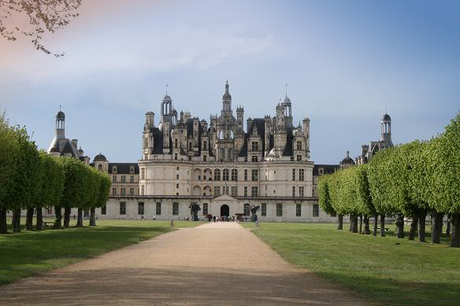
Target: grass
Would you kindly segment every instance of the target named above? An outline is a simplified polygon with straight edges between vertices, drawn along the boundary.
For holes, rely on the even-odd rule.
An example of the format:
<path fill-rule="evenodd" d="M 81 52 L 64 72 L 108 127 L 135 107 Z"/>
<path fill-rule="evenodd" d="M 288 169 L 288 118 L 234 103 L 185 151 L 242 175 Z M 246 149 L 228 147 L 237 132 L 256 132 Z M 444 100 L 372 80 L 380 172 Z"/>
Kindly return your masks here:
<path fill-rule="evenodd" d="M 97 220 L 97 227 L 92 227 L 61 229 L 47 229 L 43 231 L 26 231 L 19 233 L 4 235 L 0 235 L 0 285 L 13 282 L 18 279 L 65 266 L 76 262 L 94 257 L 106 252 L 149 239 L 172 230 L 169 226 L 169 221 L 155 221 Z M 179 228 L 197 226 L 204 222 L 175 221 L 175 225 Z M 72 226 L 75 221 L 72 219 Z"/>
<path fill-rule="evenodd" d="M 319 276 L 333 281 L 356 292 L 363 297 L 370 301 L 375 301 L 389 305 L 460 305 L 460 249 L 449 248 L 446 237 L 441 245 L 411 241 L 407 239 L 397 239 L 391 231 L 385 238 L 354 234 L 347 231 L 336 231 L 336 224 L 265 223 L 261 223 L 259 228 L 254 228 L 253 232 L 268 244 L 284 258 L 291 263 L 308 270 Z M 241 223 L 244 227 L 253 228 L 253 223 Z M 429 232 L 427 231 L 427 241 L 429 241 Z"/>

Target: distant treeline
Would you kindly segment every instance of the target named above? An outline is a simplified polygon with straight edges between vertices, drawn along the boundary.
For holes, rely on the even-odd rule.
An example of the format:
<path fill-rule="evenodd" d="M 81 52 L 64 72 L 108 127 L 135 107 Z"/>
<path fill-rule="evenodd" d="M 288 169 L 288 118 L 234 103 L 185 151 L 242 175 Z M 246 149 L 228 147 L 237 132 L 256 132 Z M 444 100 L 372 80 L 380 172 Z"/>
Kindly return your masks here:
<path fill-rule="evenodd" d="M 110 178 L 105 174 L 93 168 L 74 158 L 68 157 L 53 157 L 42 151 L 37 150 L 37 146 L 30 139 L 25 128 L 17 126 L 10 126 L 4 114 L 0 114 L 0 233 L 7 233 L 7 214 L 10 210 L 13 214 L 12 227 L 14 232 L 20 232 L 21 210 L 27 209 L 26 230 L 32 230 L 34 211 L 36 211 L 36 224 L 35 229 L 39 230 L 43 229 L 42 208 L 55 208 L 56 219 L 54 227 L 62 227 L 62 209 L 64 209 L 64 227 L 69 227 L 71 208 L 78 208 L 78 217 L 77 226 L 83 226 L 83 210 L 91 210 L 90 225 L 95 226 L 95 208 L 105 205 L 108 199 L 111 185 Z"/>
<path fill-rule="evenodd" d="M 346 168 L 320 178 L 318 189 L 320 207 L 329 214 L 338 214 L 339 222 L 339 229 L 343 229 L 343 215 L 350 215 L 350 231 L 370 234 L 369 221 L 371 217 L 375 217 L 373 236 L 377 235 L 378 227 L 378 219 L 380 215 L 380 230 L 381 236 L 385 236 L 385 216 L 396 216 L 396 231 L 398 238 L 404 238 L 404 218 L 408 216 L 411 220 L 409 239 L 413 240 L 418 233 L 419 241 L 425 242 L 425 223 L 426 217 L 429 213 L 433 221 L 431 237 L 433 243 L 440 243 L 444 216 L 448 219 L 446 232 L 451 238 L 451 247 L 460 247 L 460 113 L 445 129 L 444 133 L 428 141 L 415 141 L 384 150 L 373 156 L 368 164 Z"/>

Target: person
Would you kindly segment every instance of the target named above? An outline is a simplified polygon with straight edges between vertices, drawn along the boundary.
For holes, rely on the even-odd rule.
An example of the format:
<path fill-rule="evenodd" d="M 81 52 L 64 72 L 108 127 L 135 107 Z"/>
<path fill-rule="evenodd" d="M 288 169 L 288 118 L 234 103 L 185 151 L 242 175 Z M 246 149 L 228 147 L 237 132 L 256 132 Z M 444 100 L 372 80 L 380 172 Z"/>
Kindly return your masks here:
<path fill-rule="evenodd" d="M 144 220 L 144 216 L 142 214 L 141 216 L 141 220 Z"/>
<path fill-rule="evenodd" d="M 213 216 L 213 221 L 215 224 L 216 220 L 216 216 Z"/>
<path fill-rule="evenodd" d="M 156 216 L 154 214 L 153 216 L 153 220 L 156 220 Z"/>
<path fill-rule="evenodd" d="M 74 221 L 76 219 L 76 215 L 74 213 L 73 217 Z"/>

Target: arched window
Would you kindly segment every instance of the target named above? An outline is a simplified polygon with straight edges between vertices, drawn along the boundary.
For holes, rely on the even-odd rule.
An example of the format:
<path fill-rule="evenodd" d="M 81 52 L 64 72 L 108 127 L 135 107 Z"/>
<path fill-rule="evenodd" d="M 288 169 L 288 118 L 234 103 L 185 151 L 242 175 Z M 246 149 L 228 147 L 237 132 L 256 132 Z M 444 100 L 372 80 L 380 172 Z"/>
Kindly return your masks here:
<path fill-rule="evenodd" d="M 99 164 L 98 169 L 99 171 L 103 171 L 103 169 L 102 164 Z"/>
<path fill-rule="evenodd" d="M 233 159 L 233 152 L 231 148 L 229 149 L 228 150 L 228 159 L 227 157 L 228 161 L 232 161 Z"/>
<path fill-rule="evenodd" d="M 248 204 L 244 204 L 244 214 L 245 216 L 249 216 L 250 214 L 250 205 Z"/>
<path fill-rule="evenodd" d="M 220 161 L 224 161 L 225 159 L 225 150 L 226 149 L 222 148 L 220 150 Z"/>
<path fill-rule="evenodd" d="M 216 169 L 214 172 L 214 181 L 220 181 L 221 177 L 221 173 L 220 169 Z"/>
<path fill-rule="evenodd" d="M 224 169 L 223 172 L 223 181 L 229 181 L 229 171 L 228 169 Z"/>
<path fill-rule="evenodd" d="M 232 173 L 231 178 L 232 181 L 237 181 L 238 179 L 238 173 L 237 169 L 233 169 L 231 173 Z"/>

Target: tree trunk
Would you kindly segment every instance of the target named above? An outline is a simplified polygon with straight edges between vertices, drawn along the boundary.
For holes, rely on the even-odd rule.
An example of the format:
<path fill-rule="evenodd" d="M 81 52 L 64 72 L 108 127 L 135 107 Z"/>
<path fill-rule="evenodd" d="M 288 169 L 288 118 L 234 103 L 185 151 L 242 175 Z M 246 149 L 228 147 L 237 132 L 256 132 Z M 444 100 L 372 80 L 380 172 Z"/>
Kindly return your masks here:
<path fill-rule="evenodd" d="M 78 213 L 76 227 L 83 227 L 84 223 L 83 225 L 83 210 L 82 208 L 78 208 Z"/>
<path fill-rule="evenodd" d="M 374 221 L 373 236 L 377 236 L 378 226 L 378 214 L 375 214 L 374 217 Z"/>
<path fill-rule="evenodd" d="M 439 244 L 441 239 L 442 229 L 442 225 L 444 214 L 445 213 L 441 213 L 435 212 L 432 215 L 432 221 L 434 218 L 434 225 L 432 222 L 431 235 L 431 239 L 432 243 Z"/>
<path fill-rule="evenodd" d="M 354 222 L 354 215 L 352 214 L 350 214 L 349 219 L 350 220 L 349 227 L 349 231 L 352 232 L 353 232 Z"/>
<path fill-rule="evenodd" d="M 381 237 L 385 237 L 386 236 L 385 231 L 385 216 L 386 215 L 382 214 L 380 216 L 380 233 Z"/>
<path fill-rule="evenodd" d="M 37 207 L 36 210 L 36 230 L 43 230 L 43 214 L 42 207 Z"/>
<path fill-rule="evenodd" d="M 13 217 L 12 222 L 13 228 L 13 232 L 20 232 L 21 230 L 20 224 L 21 218 L 21 209 L 14 209 L 13 212 Z"/>
<path fill-rule="evenodd" d="M 446 236 L 449 237 L 451 236 L 451 219 L 452 215 L 450 214 L 448 214 L 447 222 L 446 227 Z"/>
<path fill-rule="evenodd" d="M 404 216 L 402 214 L 398 214 L 398 216 L 396 222 L 397 238 L 404 238 Z"/>
<path fill-rule="evenodd" d="M 55 222 L 53 227 L 56 228 L 61 228 L 62 226 L 62 212 L 61 207 L 55 206 Z"/>
<path fill-rule="evenodd" d="M 412 220 L 410 229 L 409 240 L 414 240 L 417 231 L 418 215 L 416 214 L 413 215 L 413 220 Z"/>
<path fill-rule="evenodd" d="M 65 207 L 64 210 L 64 228 L 69 228 L 70 224 L 71 207 Z"/>
<path fill-rule="evenodd" d="M 361 234 L 363 233 L 362 229 L 363 221 L 363 216 L 361 215 L 359 215 L 359 233 Z"/>
<path fill-rule="evenodd" d="M 353 220 L 354 218 L 352 232 L 354 233 L 358 233 L 358 215 L 353 215 Z"/>
<path fill-rule="evenodd" d="M 418 227 L 419 241 L 422 242 L 426 242 L 426 234 L 425 230 L 426 226 L 426 213 L 424 212 L 420 214 L 418 220 Z"/>
<path fill-rule="evenodd" d="M 369 235 L 370 233 L 369 218 L 370 220 L 369 216 L 365 215 L 367 216 L 364 216 L 364 234 Z"/>
<path fill-rule="evenodd" d="M 26 230 L 33 230 L 33 223 L 34 209 L 33 207 L 31 208 L 27 208 L 26 222 L 25 227 Z"/>
<path fill-rule="evenodd" d="M 8 233 L 7 222 L 7 210 L 5 209 L 0 209 L 0 234 L 6 234 Z"/>
<path fill-rule="evenodd" d="M 95 209 L 96 209 L 95 207 L 91 207 L 90 212 L 90 224 L 88 225 L 92 226 L 96 226 L 96 222 Z"/>
<path fill-rule="evenodd" d="M 456 248 L 460 247 L 460 213 L 453 213 L 451 217 L 452 228 L 451 233 L 451 247 L 456 247 Z"/>
<path fill-rule="evenodd" d="M 343 216 L 344 215 L 340 214 L 338 216 L 338 228 L 336 229 L 340 230 L 343 230 Z"/>

